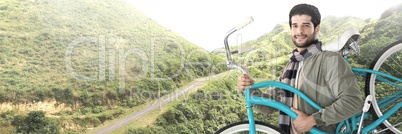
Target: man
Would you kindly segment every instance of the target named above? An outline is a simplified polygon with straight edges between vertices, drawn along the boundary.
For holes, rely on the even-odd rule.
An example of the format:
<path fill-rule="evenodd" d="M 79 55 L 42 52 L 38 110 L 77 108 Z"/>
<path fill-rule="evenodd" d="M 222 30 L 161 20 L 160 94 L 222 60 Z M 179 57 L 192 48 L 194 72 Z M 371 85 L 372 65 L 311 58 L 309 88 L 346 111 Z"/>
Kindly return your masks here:
<path fill-rule="evenodd" d="M 362 97 L 357 84 L 357 79 L 347 62 L 338 53 L 321 51 L 321 42 L 318 37 L 320 29 L 320 21 L 321 17 L 319 11 L 315 6 L 307 4 L 300 4 L 293 7 L 289 14 L 289 23 L 291 30 L 291 38 L 296 47 L 292 52 L 289 62 L 285 68 L 283 73 L 280 77 L 280 81 L 291 85 L 300 90 L 324 109 L 319 111 L 316 110 L 299 97 L 292 93 L 284 90 L 280 91 L 281 97 L 280 101 L 293 108 L 291 109 L 299 115 L 295 120 L 290 120 L 289 116 L 281 112 L 279 118 L 279 127 L 288 133 L 301 133 L 309 131 L 314 126 L 321 130 L 329 132 L 334 132 L 338 123 L 349 118 L 361 110 L 363 103 Z M 238 84 L 239 90 L 243 91 L 245 88 L 249 88 L 254 82 L 250 76 L 246 75 L 241 75 L 238 80 Z M 256 104 L 255 109 L 264 113 L 269 113 L 273 109 Z M 275 98 L 272 90 L 268 90 L 261 95 L 265 97 Z M 258 90 L 252 94 L 261 93 Z"/>

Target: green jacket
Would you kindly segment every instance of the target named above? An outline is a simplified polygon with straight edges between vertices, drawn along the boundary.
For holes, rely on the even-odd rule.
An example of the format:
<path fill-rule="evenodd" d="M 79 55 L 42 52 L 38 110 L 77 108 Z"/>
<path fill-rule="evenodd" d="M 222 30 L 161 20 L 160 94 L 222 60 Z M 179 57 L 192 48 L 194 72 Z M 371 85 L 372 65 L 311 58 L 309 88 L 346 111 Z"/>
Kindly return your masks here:
<path fill-rule="evenodd" d="M 357 77 L 351 70 L 351 68 L 347 62 L 337 53 L 332 52 L 322 51 L 303 60 L 301 70 L 298 77 L 297 88 L 304 93 L 311 99 L 325 109 L 317 111 L 306 102 L 299 98 L 298 109 L 309 115 L 313 115 L 313 116 L 317 123 L 317 128 L 324 131 L 331 132 L 335 131 L 338 123 L 349 118 L 362 110 L 363 104 L 363 98 L 357 83 Z M 270 113 L 273 109 L 263 106 L 257 105 L 253 108 L 263 113 Z M 276 98 L 274 90 L 268 90 L 262 94 L 265 97 Z"/>

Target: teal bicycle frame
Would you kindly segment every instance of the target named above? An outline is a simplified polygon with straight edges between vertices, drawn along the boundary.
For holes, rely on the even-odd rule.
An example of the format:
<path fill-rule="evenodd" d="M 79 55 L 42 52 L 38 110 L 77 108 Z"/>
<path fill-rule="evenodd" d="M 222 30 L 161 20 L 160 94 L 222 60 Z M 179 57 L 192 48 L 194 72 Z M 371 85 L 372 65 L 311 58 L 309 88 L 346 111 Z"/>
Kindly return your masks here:
<path fill-rule="evenodd" d="M 296 94 L 313 107 L 317 110 L 321 110 L 322 108 L 303 93 L 295 88 L 287 84 L 281 82 L 271 81 L 266 81 L 268 82 L 263 82 L 251 85 L 251 89 L 246 89 L 244 93 L 245 96 L 249 122 L 250 128 L 250 134 L 254 134 L 256 133 L 255 129 L 255 125 L 253 112 L 252 105 L 262 105 L 270 107 L 275 108 L 287 114 L 293 119 L 297 119 L 297 114 L 290 109 L 290 107 L 275 100 L 260 97 L 251 95 L 251 90 L 262 88 L 278 88 L 282 89 L 287 90 Z M 392 79 L 398 82 L 402 82 L 402 80 L 393 76 L 380 72 L 372 70 L 359 68 L 352 68 L 352 71 L 356 74 L 363 76 L 367 73 L 378 74 L 376 75 L 385 76 L 383 77 L 379 77 L 379 80 L 390 84 L 402 89 L 402 86 L 394 83 L 384 78 L 384 77 Z M 402 106 L 402 102 L 400 102 L 384 114 L 378 119 L 369 125 L 365 127 L 360 131 L 363 133 L 367 133 L 373 130 L 393 114 L 399 110 Z M 336 132 L 338 134 L 340 134 L 341 128 L 345 125 L 347 130 L 343 133 L 351 133 L 357 130 L 357 124 L 361 117 L 362 113 L 363 112 L 359 112 L 347 120 L 343 122 L 339 123 Z M 384 107 L 388 105 L 398 99 L 400 99 L 397 97 L 402 95 L 402 90 L 390 96 L 379 101 L 380 108 Z M 310 132 L 314 134 L 329 134 L 314 127 Z M 362 118 L 366 118 L 371 114 L 367 114 Z"/>
<path fill-rule="evenodd" d="M 262 88 L 278 88 L 282 89 L 287 90 L 296 94 L 318 111 L 318 110 L 324 109 L 309 98 L 303 93 L 295 88 L 287 84 L 279 82 L 273 81 L 268 81 L 251 85 L 249 89 L 244 89 L 244 94 L 246 101 L 247 111 L 249 123 L 250 129 L 249 127 L 250 134 L 256 134 L 255 124 L 252 106 L 257 104 L 258 105 L 262 105 L 278 109 L 278 110 L 282 111 L 294 119 L 297 119 L 297 114 L 292 111 L 290 107 L 275 100 L 251 95 L 251 90 Z M 232 62 L 231 54 L 228 43 L 228 37 L 235 32 L 241 29 L 252 22 L 254 18 L 250 17 L 232 29 L 228 32 L 224 39 L 224 43 L 226 51 L 227 65 L 230 68 L 241 70 L 243 74 L 249 74 L 246 70 Z M 343 128 L 347 129 L 342 133 L 351 133 L 358 130 L 357 125 L 362 118 L 364 119 L 368 117 L 371 114 L 365 114 L 363 112 L 359 112 L 350 118 L 338 124 L 336 131 L 337 134 L 341 134 L 341 129 Z M 352 68 L 352 70 L 356 75 L 365 76 L 369 73 L 373 74 L 378 75 L 376 79 L 402 89 L 402 86 L 392 82 L 387 79 L 391 79 L 399 83 L 402 83 L 401 79 L 388 74 L 387 74 L 373 70 L 360 68 Z M 388 118 L 402 107 L 402 102 L 400 102 L 389 110 L 378 119 L 364 128 L 359 132 L 363 133 L 367 133 L 373 130 L 382 123 Z M 386 107 L 386 106 L 399 99 L 402 95 L 402 90 L 377 102 L 380 108 Z M 322 131 L 314 127 L 309 131 L 314 134 L 327 134 L 327 132 Z M 345 61 L 349 61 L 346 57 Z"/>

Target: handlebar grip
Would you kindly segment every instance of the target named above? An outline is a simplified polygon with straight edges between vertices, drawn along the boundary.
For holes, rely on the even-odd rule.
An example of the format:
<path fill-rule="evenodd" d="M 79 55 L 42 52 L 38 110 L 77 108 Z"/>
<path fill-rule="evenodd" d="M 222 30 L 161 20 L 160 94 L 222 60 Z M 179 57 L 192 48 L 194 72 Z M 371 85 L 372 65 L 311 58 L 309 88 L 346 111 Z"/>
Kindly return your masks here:
<path fill-rule="evenodd" d="M 251 16 L 247 18 L 240 23 L 235 27 L 236 31 L 237 31 L 243 28 L 254 21 L 253 17 Z"/>

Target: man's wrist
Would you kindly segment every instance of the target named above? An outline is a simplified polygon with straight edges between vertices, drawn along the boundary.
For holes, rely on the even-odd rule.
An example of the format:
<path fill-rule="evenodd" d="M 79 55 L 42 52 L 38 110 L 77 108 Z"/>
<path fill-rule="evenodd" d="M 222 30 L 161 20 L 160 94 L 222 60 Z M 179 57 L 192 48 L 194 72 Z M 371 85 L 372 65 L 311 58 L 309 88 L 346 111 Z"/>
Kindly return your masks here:
<path fill-rule="evenodd" d="M 316 126 L 317 124 L 317 123 L 313 115 L 312 115 L 308 117 L 310 121 L 309 121 L 311 125 L 312 126 Z"/>
<path fill-rule="evenodd" d="M 312 115 L 315 121 L 317 126 L 321 126 L 325 124 L 324 123 L 321 116 L 322 115 L 320 111 L 318 112 L 311 115 L 311 117 Z"/>

